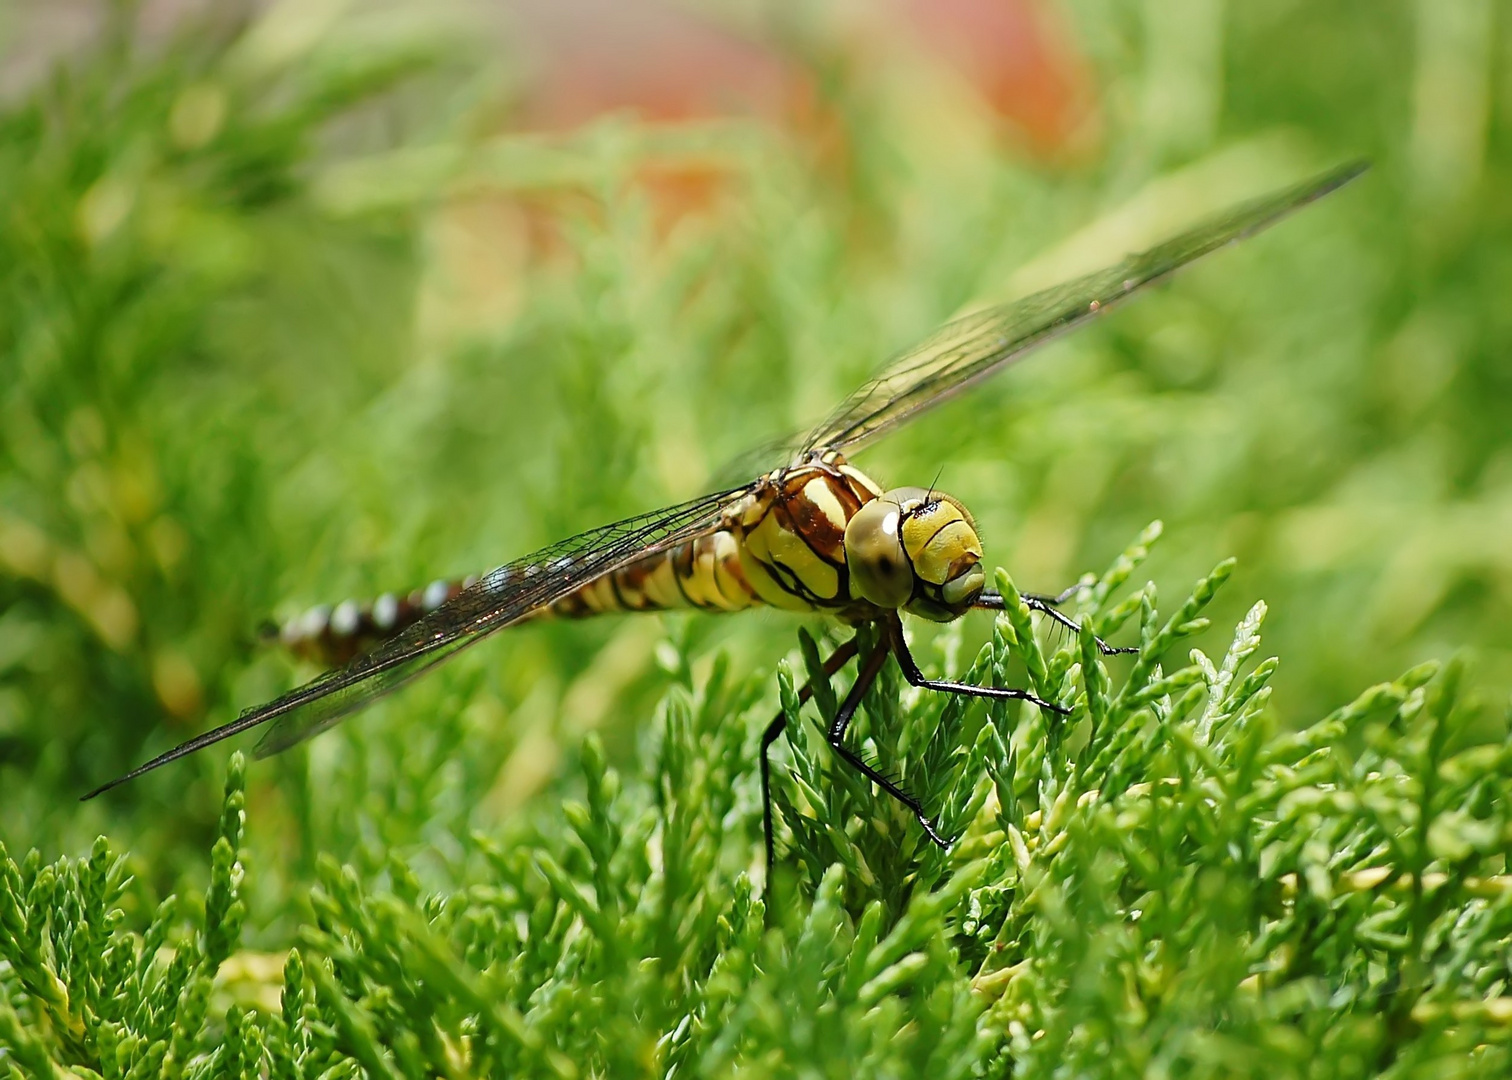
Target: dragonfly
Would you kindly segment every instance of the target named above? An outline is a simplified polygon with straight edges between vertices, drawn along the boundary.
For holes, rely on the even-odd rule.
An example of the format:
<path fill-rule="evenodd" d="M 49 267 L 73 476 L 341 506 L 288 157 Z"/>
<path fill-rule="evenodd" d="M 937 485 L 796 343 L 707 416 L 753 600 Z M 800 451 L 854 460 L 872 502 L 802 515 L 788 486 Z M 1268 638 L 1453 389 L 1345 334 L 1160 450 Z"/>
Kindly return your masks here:
<path fill-rule="evenodd" d="M 475 578 L 438 582 L 406 596 L 316 610 L 283 626 L 279 635 L 292 649 L 331 664 L 323 675 L 190 740 L 84 795 L 84 800 L 250 729 L 266 728 L 253 754 L 264 759 L 311 738 L 506 627 L 541 618 L 687 609 L 723 613 L 759 607 L 828 615 L 857 629 L 821 666 L 827 679 L 859 656 L 856 679 L 826 726 L 826 739 L 837 758 L 905 807 L 934 844 L 949 846 L 918 800 L 844 743 L 849 723 L 890 656 L 911 685 L 944 693 L 1026 702 L 1062 716 L 1072 710 L 1023 689 L 975 685 L 926 677 L 908 649 L 901 615 L 948 623 L 973 610 L 1002 611 L 1004 596 L 987 588 L 982 546 L 973 517 L 961 501 L 932 487 L 883 487 L 850 462 L 852 453 L 1003 369 L 1036 347 L 1090 320 L 1125 298 L 1199 258 L 1259 231 L 1356 178 L 1367 166 L 1359 161 L 1230 209 L 1166 241 L 1101 270 L 953 321 L 882 368 L 804 436 L 783 443 L 770 467 L 754 478 L 681 503 L 601 526 L 535 551 Z M 775 858 L 769 751 L 788 723 L 783 711 L 764 729 L 759 752 L 768 881 Z M 1073 630 L 1080 626 L 1058 608 L 1075 590 L 1057 596 L 1023 595 L 1030 609 Z M 812 698 L 812 686 L 803 687 L 799 704 Z"/>

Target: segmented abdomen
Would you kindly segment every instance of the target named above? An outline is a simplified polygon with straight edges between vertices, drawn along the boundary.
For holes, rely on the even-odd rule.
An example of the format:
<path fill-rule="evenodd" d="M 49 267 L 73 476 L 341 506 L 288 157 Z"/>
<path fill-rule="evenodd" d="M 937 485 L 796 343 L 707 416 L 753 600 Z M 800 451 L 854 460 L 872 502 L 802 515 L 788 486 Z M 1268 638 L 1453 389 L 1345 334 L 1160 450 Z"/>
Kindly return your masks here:
<path fill-rule="evenodd" d="M 645 556 L 593 581 L 558 600 L 537 614 L 573 618 L 616 612 L 639 612 L 688 608 L 714 612 L 734 612 L 762 602 L 746 581 L 740 558 L 740 541 L 730 529 L 721 529 L 668 549 Z"/>
<path fill-rule="evenodd" d="M 860 507 L 881 493 L 877 485 L 834 453 L 801 465 L 777 471 L 753 485 L 752 493 L 727 517 L 725 527 L 662 551 L 652 552 L 588 583 L 520 620 L 690 608 L 710 612 L 731 612 L 762 604 L 798 611 L 825 611 L 849 618 L 868 618 L 867 605 L 852 598 L 844 548 L 845 526 Z M 294 653 L 330 666 L 340 665 L 400 632 L 478 580 L 438 580 L 401 598 L 389 593 L 368 604 L 346 601 L 334 608 L 316 607 L 276 629 L 277 639 Z"/>
<path fill-rule="evenodd" d="M 295 654 L 325 666 L 339 666 L 399 633 L 477 581 L 476 576 L 463 579 L 437 580 L 402 597 L 387 592 L 372 602 L 345 601 L 334 606 L 323 605 L 312 608 L 280 625 L 270 624 L 264 628 L 263 639 L 275 641 Z"/>
<path fill-rule="evenodd" d="M 521 622 L 542 618 L 578 618 L 618 612 L 643 612 L 689 608 L 713 612 L 737 611 L 761 602 L 746 583 L 740 564 L 739 543 L 731 530 L 720 530 L 663 551 L 652 553 L 590 582 L 527 616 Z M 471 578 L 436 581 L 403 597 L 388 593 L 371 602 L 345 601 L 339 605 L 313 608 L 268 633 L 295 654 L 327 666 L 341 665 L 399 633 L 479 580 Z"/>

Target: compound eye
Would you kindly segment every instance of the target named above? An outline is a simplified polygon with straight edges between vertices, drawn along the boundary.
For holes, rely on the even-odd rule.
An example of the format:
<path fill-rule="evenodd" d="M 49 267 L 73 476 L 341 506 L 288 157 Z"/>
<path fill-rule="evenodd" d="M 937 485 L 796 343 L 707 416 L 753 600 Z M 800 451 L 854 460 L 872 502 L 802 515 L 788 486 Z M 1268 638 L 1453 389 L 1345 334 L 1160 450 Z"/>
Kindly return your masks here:
<path fill-rule="evenodd" d="M 914 573 L 905 552 L 900 531 L 902 512 L 898 504 L 885 497 L 872 500 L 852 516 L 845 533 L 845 548 L 853 591 L 862 598 L 882 608 L 897 609 L 907 603 L 914 591 Z"/>

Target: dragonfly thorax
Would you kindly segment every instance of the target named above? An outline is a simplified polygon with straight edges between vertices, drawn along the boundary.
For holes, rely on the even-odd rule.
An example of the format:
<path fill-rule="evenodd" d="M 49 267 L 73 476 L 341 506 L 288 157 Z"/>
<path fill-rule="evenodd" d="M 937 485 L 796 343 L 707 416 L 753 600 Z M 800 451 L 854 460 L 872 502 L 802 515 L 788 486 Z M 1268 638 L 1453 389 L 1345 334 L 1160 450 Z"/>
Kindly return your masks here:
<path fill-rule="evenodd" d="M 935 621 L 952 621 L 970 608 L 983 590 L 982 550 L 972 517 L 957 500 L 933 490 L 903 487 L 886 491 L 833 452 L 768 475 L 749 501 L 735 526 L 742 574 L 757 602 L 794 610 L 826 611 L 852 622 L 871 621 L 886 611 L 902 610 Z"/>

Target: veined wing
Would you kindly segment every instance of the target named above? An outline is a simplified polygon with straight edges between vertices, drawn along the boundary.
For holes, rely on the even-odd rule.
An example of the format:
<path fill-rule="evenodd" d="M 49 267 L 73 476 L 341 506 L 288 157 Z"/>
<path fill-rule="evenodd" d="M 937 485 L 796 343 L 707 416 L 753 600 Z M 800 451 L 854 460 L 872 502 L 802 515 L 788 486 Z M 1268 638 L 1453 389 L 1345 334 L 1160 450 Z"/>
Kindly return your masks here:
<path fill-rule="evenodd" d="M 266 757 L 290 747 L 326 729 L 483 638 L 646 553 L 681 543 L 717 528 L 725 511 L 747 493 L 749 484 L 594 529 L 525 556 L 495 570 L 380 646 L 268 703 L 244 711 L 237 719 L 188 741 L 82 797 L 87 800 L 119 784 L 251 728 L 273 723 L 254 751 L 257 757 Z"/>
<path fill-rule="evenodd" d="M 790 431 L 787 435 L 771 439 L 750 448 L 739 455 L 725 462 L 711 477 L 711 486 L 718 488 L 731 486 L 746 478 L 768 474 L 773 470 L 793 463 L 805 458 L 808 439 L 807 433 L 800 431 Z"/>
<path fill-rule="evenodd" d="M 929 339 L 890 363 L 882 372 L 851 395 L 802 443 L 805 452 L 832 450 L 848 452 L 998 371 L 1040 344 L 1094 317 L 1113 303 L 1202 256 L 1256 232 L 1352 180 L 1367 168 L 1366 163 L 1352 163 L 1290 188 L 1238 206 L 1174 238 L 1105 269 L 1040 292 L 1015 302 L 974 313 L 948 324 Z"/>

